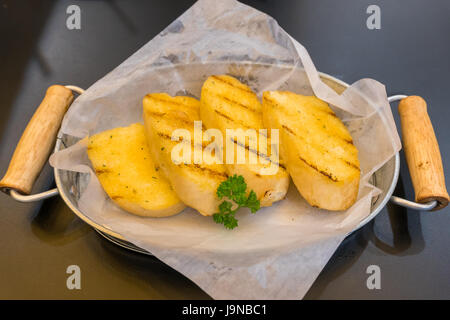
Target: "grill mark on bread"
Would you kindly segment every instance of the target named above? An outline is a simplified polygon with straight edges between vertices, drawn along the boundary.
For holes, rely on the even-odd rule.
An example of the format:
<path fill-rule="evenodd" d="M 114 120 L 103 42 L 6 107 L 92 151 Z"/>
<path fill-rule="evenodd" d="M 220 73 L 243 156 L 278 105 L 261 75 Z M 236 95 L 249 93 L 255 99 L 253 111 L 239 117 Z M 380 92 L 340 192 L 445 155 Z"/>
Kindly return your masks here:
<path fill-rule="evenodd" d="M 287 108 L 273 100 L 265 96 L 262 99 L 270 103 L 272 107 L 275 107 L 280 109 L 283 111 L 288 112 Z M 331 110 L 325 110 L 317 108 L 313 109 L 318 112 L 321 112 L 331 116 L 335 118 L 338 118 L 336 114 Z M 303 112 L 301 110 L 295 109 L 295 111 L 299 112 Z"/>
<path fill-rule="evenodd" d="M 171 140 L 171 136 L 163 132 L 157 132 L 157 135 L 163 138 L 164 139 L 166 139 L 176 143 L 189 143 L 189 141 L 186 141 L 182 138 L 184 137 L 179 137 L 180 140 L 176 141 Z M 200 148 L 203 150 L 207 147 L 208 143 L 204 141 L 202 145 L 198 144 L 194 144 L 194 141 L 192 140 L 191 139 L 190 144 L 192 149 L 199 148 Z M 207 169 L 209 168 L 204 168 Z M 192 151 L 194 151 L 193 149 Z"/>
<path fill-rule="evenodd" d="M 274 107 L 279 107 L 284 113 L 285 111 L 287 116 L 288 114 L 286 108 L 280 105 L 276 102 L 266 97 L 263 97 L 264 100 L 269 101 L 273 108 Z M 351 137 L 349 138 L 342 137 L 340 134 L 333 134 L 336 138 L 340 139 L 349 144 L 352 144 L 353 146 L 353 141 Z M 329 112 L 328 112 L 324 110 L 316 109 L 316 111 L 322 112 L 327 114 L 333 117 L 334 118 L 339 119 L 335 113 L 333 111 Z M 294 135 L 296 135 L 293 130 L 289 128 L 284 128 Z M 329 129 L 328 125 L 326 131 Z"/>
<path fill-rule="evenodd" d="M 236 123 L 247 129 L 254 129 L 246 125 L 241 122 L 236 120 L 216 109 L 214 109 L 214 112 L 218 114 L 220 116 L 230 121 L 231 122 Z M 232 130 L 234 129 L 229 128 Z"/>
<path fill-rule="evenodd" d="M 282 128 L 289 132 L 291 134 L 295 136 L 297 136 L 293 130 L 285 125 L 282 125 Z"/>
<path fill-rule="evenodd" d="M 353 140 L 351 139 L 347 139 L 343 138 L 341 139 L 348 143 L 352 145 L 354 145 Z"/>
<path fill-rule="evenodd" d="M 299 159 L 305 163 L 307 165 L 313 169 L 326 177 L 334 182 L 338 182 L 339 181 L 336 177 L 332 175 L 333 174 L 322 170 L 319 170 L 316 166 L 310 163 L 306 160 L 300 156 L 299 155 Z"/>
<path fill-rule="evenodd" d="M 261 114 L 262 111 L 252 108 L 248 105 L 241 103 L 241 102 L 234 99 L 230 99 L 230 98 L 218 93 L 214 92 L 214 90 L 208 89 L 205 90 L 210 92 L 208 93 L 219 99 L 221 99 L 229 103 L 229 104 L 233 104 L 245 109 L 249 111 L 254 113 Z"/>
<path fill-rule="evenodd" d="M 95 169 L 95 172 L 97 175 L 106 173 L 110 173 L 112 171 L 109 169 Z"/>
<path fill-rule="evenodd" d="M 234 123 L 238 123 L 240 125 L 244 128 L 248 129 L 252 129 L 257 130 L 255 129 L 250 127 L 244 124 L 243 123 L 233 119 L 227 115 L 221 112 L 216 109 L 213 111 L 222 117 Z M 259 131 L 258 129 L 258 134 L 260 134 L 265 137 L 267 138 L 267 134 Z M 229 128 L 231 129 L 229 130 L 235 130 L 233 129 Z"/>
<path fill-rule="evenodd" d="M 351 139 L 347 139 L 340 137 L 336 135 L 333 137 L 337 137 L 336 138 L 341 140 L 348 144 L 353 145 L 353 140 Z M 285 125 L 282 125 L 282 128 L 289 132 L 291 134 L 297 137 L 297 134 L 290 128 Z"/>
<path fill-rule="evenodd" d="M 342 140 L 344 142 L 353 146 L 353 141 L 352 139 L 348 139 L 341 137 L 337 135 L 334 135 L 334 137 L 336 137 L 338 139 Z"/>
<path fill-rule="evenodd" d="M 338 118 L 336 114 L 331 110 L 325 110 L 316 108 L 315 111 L 318 112 L 323 113 L 330 116 L 334 118 Z M 296 109 L 298 110 L 295 110 L 299 113 L 301 113 L 304 111 Z"/>
<path fill-rule="evenodd" d="M 167 100 L 162 98 L 156 97 L 153 95 L 146 95 L 146 97 L 152 100 L 164 103 L 178 106 L 183 106 L 193 110 L 197 110 L 199 108 L 195 107 L 191 106 L 191 105 L 176 101 L 177 100 Z M 171 97 L 174 98 L 176 97 Z"/>
<path fill-rule="evenodd" d="M 359 171 L 360 171 L 360 170 L 359 166 L 358 166 L 351 162 L 343 159 L 340 160 L 342 160 L 348 165 Z"/>
<path fill-rule="evenodd" d="M 231 103 L 235 104 L 252 112 L 257 113 L 258 111 L 254 109 L 249 107 L 249 106 L 242 103 L 238 101 L 231 99 L 228 98 L 224 96 L 217 94 L 216 93 L 217 97 L 221 98 L 226 101 L 230 103 Z"/>
<path fill-rule="evenodd" d="M 210 77 L 218 81 L 226 84 L 233 88 L 235 88 L 243 91 L 249 93 L 253 94 L 252 90 L 250 88 L 244 87 L 240 87 L 235 85 L 231 82 L 227 81 L 224 79 L 220 77 L 214 75 Z"/>
<path fill-rule="evenodd" d="M 157 132 L 157 135 L 165 139 L 170 140 L 171 140 L 171 136 L 168 135 L 168 134 L 161 132 Z M 182 137 L 180 137 L 181 139 L 182 141 Z"/>
<path fill-rule="evenodd" d="M 198 164 L 181 164 L 184 166 L 192 170 L 199 171 L 200 171 L 214 177 L 221 177 L 225 179 L 229 178 L 228 177 L 227 173 L 218 171 L 207 167 L 203 167 Z"/>
<path fill-rule="evenodd" d="M 267 155 L 263 153 L 258 152 L 257 150 L 251 149 L 248 145 L 244 145 L 240 143 L 235 139 L 231 139 L 236 145 L 242 147 L 255 154 L 264 158 L 270 162 L 280 167 L 284 170 L 286 170 L 286 167 L 282 164 L 278 162 L 272 161 L 272 159 Z"/>
<path fill-rule="evenodd" d="M 361 171 L 360 170 L 359 166 L 353 163 L 338 156 L 335 156 L 336 160 L 342 161 L 343 162 L 349 166 L 359 171 Z M 296 135 L 294 131 L 288 127 L 284 125 L 281 127 L 293 135 L 305 141 L 305 143 L 306 143 L 305 139 L 301 136 Z M 317 148 L 315 145 L 307 143 L 310 146 L 315 149 L 319 150 L 320 152 L 325 151 L 323 152 L 328 152 L 328 150 L 320 150 L 320 148 Z M 353 145 L 352 143 L 344 140 L 344 141 Z M 302 158 L 301 159 L 305 162 L 307 161 Z M 309 162 L 308 165 L 310 165 Z"/>
<path fill-rule="evenodd" d="M 187 125 L 193 126 L 193 121 L 191 121 L 187 119 L 175 116 L 175 114 L 171 114 L 169 119 L 167 120 L 176 120 L 181 122 Z M 148 111 L 146 111 L 149 115 L 156 118 L 160 118 L 164 119 L 164 116 L 168 114 L 164 112 Z"/>
<path fill-rule="evenodd" d="M 190 141 L 185 141 L 184 138 L 179 136 L 178 139 L 180 140 L 172 140 L 172 137 L 166 133 L 158 131 L 157 130 L 157 135 L 164 139 L 169 140 L 176 143 L 180 142 L 187 143 Z M 202 147 L 200 148 L 204 149 L 207 147 L 208 143 L 209 142 L 203 141 L 201 145 L 199 144 L 194 144 L 194 140 L 192 138 L 190 142 L 192 148 L 198 147 Z"/>
<path fill-rule="evenodd" d="M 189 168 L 201 169 L 203 173 L 204 172 L 208 173 L 211 175 L 219 176 L 223 176 L 226 178 L 229 176 L 225 173 L 222 173 L 218 171 L 209 168 L 203 167 L 197 164 L 181 164 Z M 171 140 L 171 138 L 168 134 L 160 132 L 156 133 L 162 138 Z M 195 148 L 196 147 L 200 147 L 203 149 L 206 147 L 203 145 L 194 145 L 193 141 L 191 141 L 191 147 Z M 180 137 L 181 140 L 177 142 L 183 142 L 183 141 L 182 137 Z"/>
<path fill-rule="evenodd" d="M 261 111 L 259 111 L 250 107 L 250 106 L 244 104 L 238 101 L 231 99 L 228 98 L 222 95 L 216 94 L 215 94 L 217 97 L 222 99 L 230 103 L 231 103 L 235 104 L 252 112 L 257 113 L 261 113 Z"/>
<path fill-rule="evenodd" d="M 268 96 L 263 96 L 263 100 L 267 101 L 274 107 L 276 107 L 284 110 L 287 111 L 286 108 L 270 98 L 266 97 Z M 319 112 L 322 112 L 331 116 L 338 118 L 336 114 L 331 110 L 325 110 L 315 107 L 315 110 Z M 290 94 L 290 92 L 286 92 L 280 91 L 280 93 L 286 93 Z M 296 111 L 299 111 L 297 108 Z"/>
<path fill-rule="evenodd" d="M 214 112 L 226 119 L 230 121 L 234 122 L 236 121 L 232 119 L 232 118 L 225 114 L 221 112 L 216 109 L 215 108 Z"/>
<path fill-rule="evenodd" d="M 285 110 L 287 109 L 285 108 L 275 101 L 269 98 L 265 95 L 263 95 L 263 101 L 265 101 L 269 102 L 269 104 L 273 107 L 275 107 Z"/>

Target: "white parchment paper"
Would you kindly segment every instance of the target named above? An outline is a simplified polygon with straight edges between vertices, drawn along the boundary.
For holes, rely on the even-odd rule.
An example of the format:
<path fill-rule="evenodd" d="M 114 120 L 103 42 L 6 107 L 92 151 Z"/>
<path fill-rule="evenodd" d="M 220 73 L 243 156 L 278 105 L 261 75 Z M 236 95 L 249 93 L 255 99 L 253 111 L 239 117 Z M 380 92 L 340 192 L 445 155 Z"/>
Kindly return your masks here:
<path fill-rule="evenodd" d="M 80 138 L 105 130 L 142 121 L 142 98 L 150 92 L 166 92 L 172 95 L 187 94 L 199 97 L 202 83 L 209 75 L 226 73 L 237 77 L 249 84 L 260 95 L 265 90 L 288 90 L 303 94 L 313 94 L 328 102 L 349 128 L 359 152 L 362 174 L 358 201 L 346 212 L 328 212 L 310 207 L 298 193 L 292 183 L 286 199 L 253 215 L 246 211 L 238 212 L 239 227 L 231 231 L 188 208 L 176 216 L 168 218 L 142 218 L 125 212 L 113 204 L 104 192 L 91 169 L 84 140 L 51 156 L 50 163 L 56 168 L 80 172 L 90 176 L 89 184 L 76 204 L 84 214 L 97 223 L 113 230 L 129 241 L 151 252 L 162 261 L 191 279 L 215 299 L 298 299 L 302 298 L 348 232 L 352 230 L 370 213 L 372 197 L 380 192 L 369 183 L 370 176 L 400 150 L 400 142 L 383 85 L 371 79 L 360 80 L 339 95 L 321 80 L 305 48 L 280 28 L 274 19 L 250 7 L 233 0 L 200 0 L 147 44 L 76 99 L 65 116 L 60 133 Z"/>

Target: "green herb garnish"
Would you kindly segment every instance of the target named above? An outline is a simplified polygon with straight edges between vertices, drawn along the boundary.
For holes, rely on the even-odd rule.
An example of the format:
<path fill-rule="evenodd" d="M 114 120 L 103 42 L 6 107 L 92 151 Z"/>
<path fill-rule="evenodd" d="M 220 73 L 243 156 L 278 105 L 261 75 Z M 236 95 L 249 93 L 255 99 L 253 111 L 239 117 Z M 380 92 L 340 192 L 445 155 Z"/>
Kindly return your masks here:
<path fill-rule="evenodd" d="M 252 214 L 260 209 L 260 201 L 257 199 L 256 194 L 253 190 L 250 191 L 248 196 L 246 195 L 247 185 L 243 176 L 232 175 L 228 179 L 220 184 L 217 190 L 217 195 L 221 200 L 225 197 L 231 201 L 224 200 L 219 206 L 219 212 L 214 214 L 213 218 L 216 223 L 223 224 L 228 229 L 233 229 L 238 226 L 238 221 L 235 217 L 235 213 L 242 207 L 246 207 L 250 209 Z M 235 205 L 233 210 L 233 201 Z"/>

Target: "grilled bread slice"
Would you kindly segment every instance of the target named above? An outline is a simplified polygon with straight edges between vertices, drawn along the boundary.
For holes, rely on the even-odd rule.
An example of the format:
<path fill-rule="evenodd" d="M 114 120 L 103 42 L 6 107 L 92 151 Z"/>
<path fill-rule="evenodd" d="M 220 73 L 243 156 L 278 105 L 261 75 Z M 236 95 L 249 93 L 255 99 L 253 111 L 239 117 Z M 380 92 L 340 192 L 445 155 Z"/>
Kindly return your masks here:
<path fill-rule="evenodd" d="M 271 142 L 267 137 L 267 132 L 260 132 L 259 129 L 265 128 L 262 119 L 262 107 L 256 95 L 249 87 L 233 77 L 225 75 L 213 75 L 208 78 L 203 85 L 201 95 L 200 117 L 207 128 L 219 129 L 226 138 L 226 129 L 242 129 L 243 133 L 249 129 L 254 129 L 255 135 L 249 135 L 241 141 L 236 137 L 231 137 L 232 143 L 224 143 L 225 155 L 230 154 L 230 147 L 234 149 L 234 161 L 225 161 L 229 176 L 236 174 L 243 176 L 249 188 L 255 192 L 262 206 L 270 206 L 274 202 L 285 198 L 289 183 L 289 176 L 284 165 L 280 162 L 278 153 L 272 153 L 270 148 Z M 240 151 L 245 155 L 245 161 L 238 163 L 237 157 Z M 258 162 L 258 158 L 266 160 Z"/>
<path fill-rule="evenodd" d="M 164 217 L 173 215 L 183 210 L 185 206 L 172 189 L 168 181 L 157 172 L 151 158 L 145 135 L 145 130 L 143 124 L 133 124 L 129 126 L 105 131 L 89 137 L 88 142 L 87 153 L 97 176 L 104 190 L 117 205 L 128 212 L 147 217 Z"/>
<path fill-rule="evenodd" d="M 225 168 L 222 164 L 208 164 L 204 163 L 196 164 L 193 158 L 195 149 L 203 151 L 204 143 L 194 144 L 194 121 L 199 119 L 199 112 L 200 102 L 194 98 L 181 96 L 172 97 L 164 93 L 154 93 L 146 96 L 143 100 L 143 114 L 148 140 L 150 141 L 152 158 L 170 182 L 177 195 L 187 205 L 197 210 L 203 215 L 207 216 L 218 212 L 218 206 L 220 202 L 216 194 L 217 189 L 220 183 L 227 179 Z M 181 143 L 187 143 L 192 155 L 188 161 L 178 162 L 172 160 L 172 149 Z M 177 129 L 185 129 L 189 132 L 191 140 L 171 141 L 172 133 Z"/>
<path fill-rule="evenodd" d="M 329 210 L 344 210 L 348 208 L 355 202 L 357 197 L 360 177 L 360 167 L 358 157 L 358 151 L 354 145 L 350 134 L 345 126 L 330 108 L 327 103 L 313 96 L 302 96 L 291 92 L 269 91 L 263 93 L 263 119 L 266 127 L 279 129 L 281 141 L 280 154 L 285 159 L 288 170 L 298 190 L 310 205 Z"/>

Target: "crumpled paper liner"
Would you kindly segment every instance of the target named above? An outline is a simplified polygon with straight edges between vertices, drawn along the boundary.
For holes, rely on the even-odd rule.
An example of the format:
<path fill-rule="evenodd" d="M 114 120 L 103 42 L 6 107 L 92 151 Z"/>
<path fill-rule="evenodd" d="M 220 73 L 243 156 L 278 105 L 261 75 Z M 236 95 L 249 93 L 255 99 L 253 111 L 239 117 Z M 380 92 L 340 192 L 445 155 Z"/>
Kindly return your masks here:
<path fill-rule="evenodd" d="M 328 212 L 309 206 L 291 183 L 286 199 L 253 215 L 244 210 L 238 213 L 239 227 L 231 231 L 189 208 L 171 218 L 142 218 L 125 212 L 112 203 L 103 190 L 91 168 L 86 152 L 86 140 L 53 154 L 49 162 L 56 168 L 80 172 L 90 176 L 89 184 L 77 202 L 79 209 L 92 220 L 115 231 L 134 244 L 151 252 L 159 259 L 193 281 L 214 299 L 298 299 L 302 298 L 346 235 L 356 227 L 370 213 L 372 197 L 380 191 L 369 183 L 371 175 L 400 150 L 400 142 L 383 85 L 371 79 L 364 79 L 355 83 L 340 95 L 322 82 L 305 48 L 280 28 L 274 19 L 250 7 L 233 0 L 217 1 L 200 0 L 159 34 L 124 62 L 92 86 L 73 103 L 63 121 L 60 134 L 81 138 L 101 131 L 142 121 L 142 98 L 150 92 L 166 92 L 172 95 L 183 94 L 199 97 L 202 83 L 209 75 L 227 73 L 240 78 L 251 86 L 260 97 L 264 90 L 288 90 L 303 94 L 313 94 L 328 102 L 348 127 L 359 151 L 362 173 L 358 201 L 345 212 Z"/>

